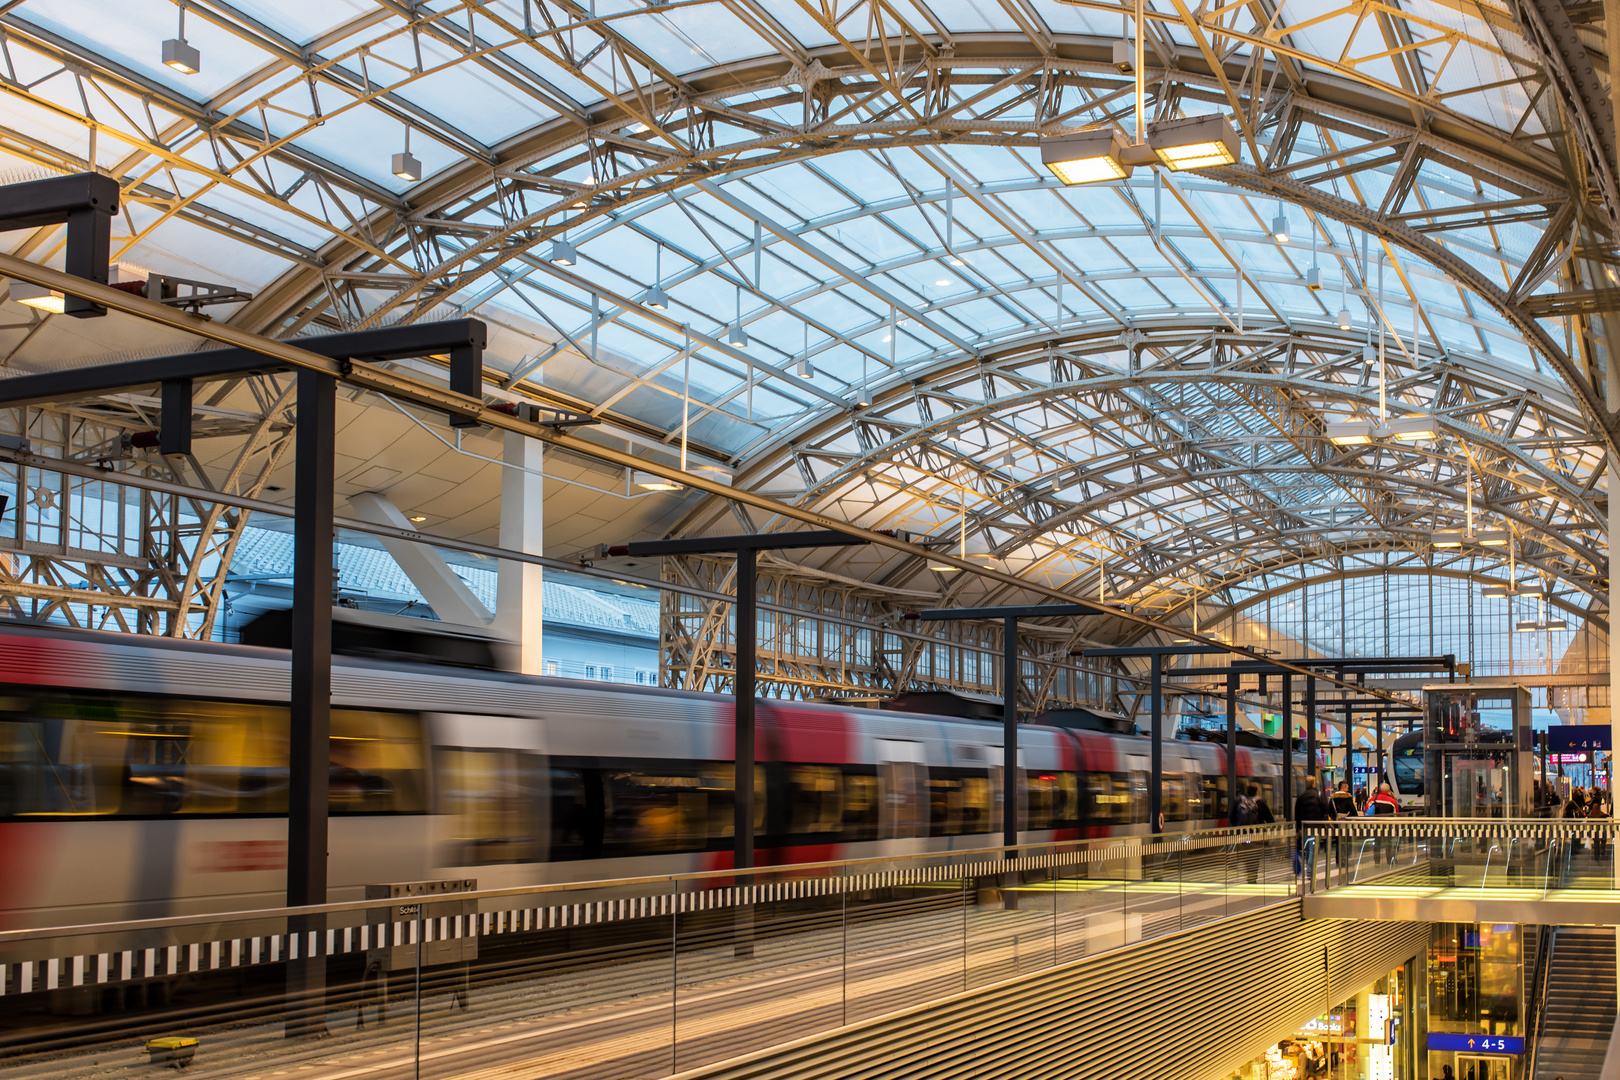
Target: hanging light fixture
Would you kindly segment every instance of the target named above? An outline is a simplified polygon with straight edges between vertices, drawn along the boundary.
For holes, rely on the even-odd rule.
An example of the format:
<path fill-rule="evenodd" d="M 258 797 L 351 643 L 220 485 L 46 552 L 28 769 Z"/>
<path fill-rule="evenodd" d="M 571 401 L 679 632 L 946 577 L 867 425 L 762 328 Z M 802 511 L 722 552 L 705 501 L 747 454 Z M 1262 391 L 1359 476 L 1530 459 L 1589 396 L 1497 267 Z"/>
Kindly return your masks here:
<path fill-rule="evenodd" d="M 1476 532 L 1468 538 L 1479 545 L 1489 547 L 1506 547 L 1509 542 L 1509 534 L 1507 530 L 1481 530 Z"/>
<path fill-rule="evenodd" d="M 62 314 L 65 310 L 65 299 L 63 294 L 38 285 L 13 279 L 9 287 L 9 296 L 12 301 L 52 314 Z"/>
<path fill-rule="evenodd" d="M 1289 240 L 1289 230 L 1287 218 L 1281 201 L 1279 199 L 1277 214 L 1273 217 L 1271 235 L 1278 244 L 1285 243 Z"/>
<path fill-rule="evenodd" d="M 1352 326 L 1351 314 L 1347 304 L 1347 274 L 1341 273 L 1341 308 L 1337 316 L 1336 323 L 1339 329 L 1345 331 L 1350 330 Z"/>
<path fill-rule="evenodd" d="M 391 171 L 397 178 L 410 182 L 420 181 L 422 174 L 421 164 L 410 151 L 410 125 L 406 124 L 405 129 L 405 139 L 403 152 L 392 155 Z"/>
<path fill-rule="evenodd" d="M 655 279 L 653 285 L 643 294 L 642 303 L 646 306 L 655 310 L 666 310 L 670 304 L 670 298 L 661 286 L 661 259 L 662 247 L 659 243 L 656 248 L 655 261 Z"/>
<path fill-rule="evenodd" d="M 1401 418 L 1389 421 L 1381 430 L 1381 435 L 1403 442 L 1419 442 L 1432 441 L 1440 437 L 1440 427 L 1433 417 L 1416 416 Z"/>
<path fill-rule="evenodd" d="M 677 482 L 653 473 L 639 470 L 633 470 L 631 480 L 635 486 L 652 491 L 670 491 L 681 490 L 683 486 Z"/>
<path fill-rule="evenodd" d="M 179 5 L 179 25 L 177 38 L 166 40 L 162 43 L 162 64 L 186 75 L 192 75 L 200 72 L 200 51 L 188 43 L 185 37 L 185 24 L 186 4 L 182 1 Z"/>
<path fill-rule="evenodd" d="M 555 265 L 562 266 L 574 266 L 577 261 L 577 252 L 573 245 L 568 241 L 565 235 L 552 240 L 548 261 Z"/>
<path fill-rule="evenodd" d="M 1366 445 L 1372 443 L 1375 429 L 1373 425 L 1368 421 L 1331 422 L 1325 429 L 1328 440 L 1335 445 L 1346 446 Z"/>
<path fill-rule="evenodd" d="M 1148 144 L 1166 167 L 1178 171 L 1232 164 L 1237 160 L 1239 146 L 1238 136 L 1224 114 L 1211 115 L 1155 122 L 1148 126 Z"/>
<path fill-rule="evenodd" d="M 1434 532 L 1431 539 L 1434 547 L 1452 549 L 1461 547 L 1465 538 L 1462 530 L 1449 529 Z"/>
<path fill-rule="evenodd" d="M 1317 253 L 1317 228 L 1314 222 L 1311 222 L 1311 229 L 1312 263 L 1305 276 L 1305 281 L 1308 289 L 1313 292 L 1321 291 L 1322 285 Z"/>
<path fill-rule="evenodd" d="M 1131 175 L 1135 164 L 1127 163 L 1127 147 L 1118 132 L 1112 129 L 1101 129 L 1045 138 L 1040 143 L 1042 164 L 1065 184 L 1072 185 L 1123 179 Z"/>

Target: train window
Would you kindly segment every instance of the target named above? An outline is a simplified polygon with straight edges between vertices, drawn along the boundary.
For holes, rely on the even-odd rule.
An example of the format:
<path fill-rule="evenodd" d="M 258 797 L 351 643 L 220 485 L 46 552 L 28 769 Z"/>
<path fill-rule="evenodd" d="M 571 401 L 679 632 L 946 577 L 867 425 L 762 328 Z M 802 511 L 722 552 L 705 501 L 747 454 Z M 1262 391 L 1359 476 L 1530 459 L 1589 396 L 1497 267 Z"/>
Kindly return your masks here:
<path fill-rule="evenodd" d="M 964 775 L 962 779 L 962 821 L 961 832 L 968 835 L 987 834 L 991 831 L 992 793 L 988 772 L 980 771 Z"/>
<path fill-rule="evenodd" d="M 881 794 L 875 768 L 868 766 L 843 766 L 843 838 L 849 842 L 873 840 L 877 838 L 880 818 Z"/>
<path fill-rule="evenodd" d="M 1393 757 L 1391 767 L 1398 792 L 1404 795 L 1424 795 L 1424 763 L 1421 746 Z"/>
<path fill-rule="evenodd" d="M 1213 819 L 1224 815 L 1224 802 L 1225 780 L 1224 775 L 1200 774 L 1194 777 L 1199 785 L 1201 804 L 1201 818 L 1206 819 Z"/>
<path fill-rule="evenodd" d="M 843 801 L 843 777 L 837 767 L 821 765 L 793 765 L 789 771 L 790 799 L 790 815 L 789 832 L 795 835 L 816 835 L 836 833 L 842 830 L 844 814 Z"/>
<path fill-rule="evenodd" d="M 1093 825 L 1126 824 L 1130 819 L 1130 788 L 1128 776 L 1123 773 L 1085 772 L 1088 817 Z"/>
<path fill-rule="evenodd" d="M 733 837 L 733 765 L 722 763 L 695 765 L 685 762 L 659 762 L 640 767 L 609 768 L 604 771 L 604 843 L 607 854 L 671 852 L 705 850 L 715 842 Z M 755 828 L 762 831 L 766 817 L 766 787 L 764 766 L 755 766 Z"/>
<path fill-rule="evenodd" d="M 549 858 L 553 860 L 568 860 L 586 857 L 590 840 L 591 822 L 587 792 L 587 778 L 584 770 L 553 767 L 550 771 L 550 835 Z"/>
<path fill-rule="evenodd" d="M 1026 772 L 1027 800 L 1025 829 L 1034 830 L 1045 830 L 1060 827 L 1077 819 L 1077 781 L 1074 773 L 1058 772 L 1033 772 Z"/>
<path fill-rule="evenodd" d="M 254 703 L 49 692 L 0 701 L 0 770 L 8 781 L 0 785 L 0 813 L 14 815 L 127 816 L 285 814 L 287 799 L 288 715 L 286 707 Z M 330 808 L 332 813 L 420 813 L 426 809 L 420 719 L 414 715 L 366 710 L 335 709 L 332 714 Z"/>
<path fill-rule="evenodd" d="M 541 759 L 536 755 L 506 750 L 474 750 L 455 748 L 439 750 L 442 808 L 449 817 L 449 837 L 452 848 L 451 865 L 469 866 L 538 861 L 543 857 L 538 818 L 538 781 Z"/>
<path fill-rule="evenodd" d="M 1187 821 L 1186 779 L 1181 773 L 1164 773 L 1163 778 L 1161 810 L 1167 822 Z"/>

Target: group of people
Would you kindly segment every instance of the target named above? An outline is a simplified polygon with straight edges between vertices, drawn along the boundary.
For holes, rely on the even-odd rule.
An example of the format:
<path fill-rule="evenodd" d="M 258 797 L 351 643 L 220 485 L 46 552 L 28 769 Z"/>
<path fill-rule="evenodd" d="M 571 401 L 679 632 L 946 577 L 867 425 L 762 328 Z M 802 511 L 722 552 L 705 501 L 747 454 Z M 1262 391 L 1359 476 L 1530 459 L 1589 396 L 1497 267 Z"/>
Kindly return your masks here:
<path fill-rule="evenodd" d="M 1295 799 L 1294 818 L 1296 829 L 1296 849 L 1302 849 L 1304 828 L 1310 822 L 1330 821 L 1359 816 L 1383 816 L 1400 814 L 1399 804 L 1388 783 L 1381 784 L 1376 793 L 1364 798 L 1360 793 L 1352 792 L 1348 782 L 1341 780 L 1331 795 L 1321 793 L 1316 776 L 1308 776 L 1304 789 Z M 1387 863 L 1393 863 L 1396 849 L 1393 843 L 1379 841 L 1377 858 Z M 1346 844 L 1337 843 L 1338 862 L 1343 867 L 1350 853 Z"/>

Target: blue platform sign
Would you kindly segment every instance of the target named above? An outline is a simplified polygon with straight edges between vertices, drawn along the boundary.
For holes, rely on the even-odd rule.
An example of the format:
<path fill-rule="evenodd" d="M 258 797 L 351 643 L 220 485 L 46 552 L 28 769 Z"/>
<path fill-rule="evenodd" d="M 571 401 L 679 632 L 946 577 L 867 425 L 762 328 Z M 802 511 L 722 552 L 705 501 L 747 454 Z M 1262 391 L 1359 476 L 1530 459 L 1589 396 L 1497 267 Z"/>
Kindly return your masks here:
<path fill-rule="evenodd" d="M 1430 1032 L 1427 1037 L 1427 1048 L 1432 1051 L 1455 1051 L 1467 1053 L 1523 1055 L 1525 1038 L 1518 1036 L 1508 1036 Z"/>
<path fill-rule="evenodd" d="M 1575 754 L 1596 750 L 1611 751 L 1611 727 L 1607 724 L 1597 725 L 1553 725 L 1548 728 L 1549 752 L 1556 754 Z"/>

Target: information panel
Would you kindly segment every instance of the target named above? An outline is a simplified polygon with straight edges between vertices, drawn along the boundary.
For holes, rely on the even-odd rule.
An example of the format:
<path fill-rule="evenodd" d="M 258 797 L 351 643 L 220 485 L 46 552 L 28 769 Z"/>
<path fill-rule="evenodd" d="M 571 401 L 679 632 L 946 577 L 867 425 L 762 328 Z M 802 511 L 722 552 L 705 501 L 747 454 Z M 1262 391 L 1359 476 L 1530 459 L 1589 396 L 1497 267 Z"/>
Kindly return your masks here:
<path fill-rule="evenodd" d="M 1518 1036 L 1507 1036 L 1430 1032 L 1427 1037 L 1427 1048 L 1432 1051 L 1454 1051 L 1493 1054 L 1523 1055 L 1525 1038 Z"/>
<path fill-rule="evenodd" d="M 1611 727 L 1607 724 L 1597 725 L 1551 725 L 1548 729 L 1548 749 L 1554 754 L 1572 754 L 1595 750 L 1609 751 L 1611 747 Z"/>

